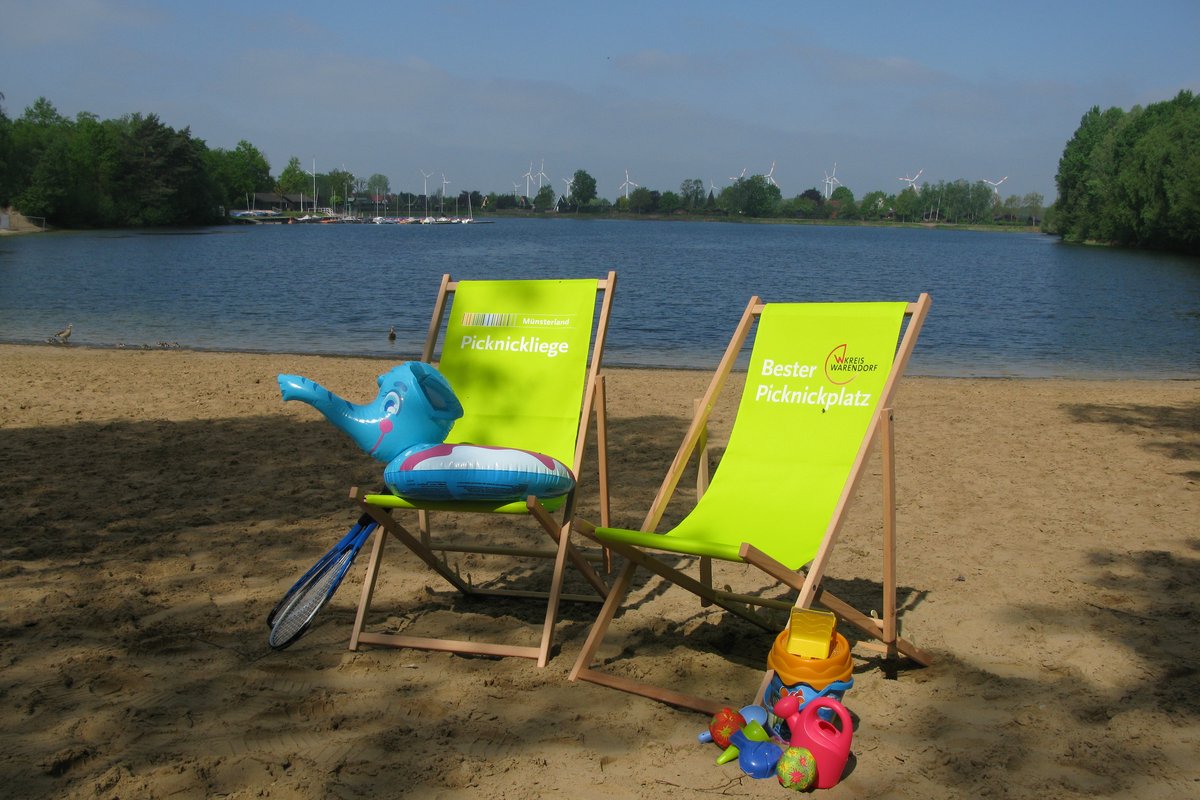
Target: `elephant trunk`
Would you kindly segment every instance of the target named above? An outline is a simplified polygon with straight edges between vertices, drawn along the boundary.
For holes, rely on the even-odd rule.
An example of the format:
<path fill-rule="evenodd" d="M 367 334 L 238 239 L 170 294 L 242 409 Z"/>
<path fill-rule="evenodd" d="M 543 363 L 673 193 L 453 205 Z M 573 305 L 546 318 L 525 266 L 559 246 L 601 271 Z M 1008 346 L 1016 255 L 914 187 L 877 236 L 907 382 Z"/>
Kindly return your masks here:
<path fill-rule="evenodd" d="M 295 400 L 308 404 L 320 412 L 336 427 L 351 437 L 361 449 L 372 455 L 381 437 L 381 419 L 370 419 L 371 414 L 368 407 L 355 405 L 310 379 L 301 376 L 280 374 L 277 378 L 283 401 Z M 391 429 L 386 422 L 383 427 Z"/>

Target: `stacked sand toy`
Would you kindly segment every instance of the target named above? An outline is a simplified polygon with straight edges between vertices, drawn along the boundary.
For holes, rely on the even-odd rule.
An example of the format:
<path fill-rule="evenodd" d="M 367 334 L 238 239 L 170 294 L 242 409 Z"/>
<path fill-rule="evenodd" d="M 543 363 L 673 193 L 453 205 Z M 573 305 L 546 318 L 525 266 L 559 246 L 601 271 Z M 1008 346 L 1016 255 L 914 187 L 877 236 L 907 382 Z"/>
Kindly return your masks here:
<path fill-rule="evenodd" d="M 834 630 L 834 620 L 814 620 L 814 615 L 823 613 L 802 609 L 793 611 L 792 621 L 777 637 L 767 659 L 767 666 L 774 672 L 763 701 L 766 708 L 772 708 L 784 695 L 800 695 L 801 706 L 818 697 L 828 697 L 841 701 L 845 692 L 853 686 L 850 646 L 846 638 Z M 785 738 L 789 735 L 786 724 L 776 718 L 770 721 L 777 734 Z"/>

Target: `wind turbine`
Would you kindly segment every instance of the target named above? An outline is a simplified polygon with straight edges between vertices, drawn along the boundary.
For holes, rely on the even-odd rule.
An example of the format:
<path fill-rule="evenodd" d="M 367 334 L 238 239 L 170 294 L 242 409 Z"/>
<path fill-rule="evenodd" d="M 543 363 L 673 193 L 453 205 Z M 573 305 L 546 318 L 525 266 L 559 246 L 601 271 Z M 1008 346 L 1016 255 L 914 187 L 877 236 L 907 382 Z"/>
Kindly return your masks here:
<path fill-rule="evenodd" d="M 747 171 L 744 167 L 739 176 L 730 176 L 729 180 L 734 181 L 744 178 Z"/>
<path fill-rule="evenodd" d="M 525 196 L 528 197 L 530 189 L 530 183 L 534 177 L 532 173 L 532 162 L 531 160 L 529 168 L 525 174 L 520 177 L 526 178 L 526 191 Z"/>
<path fill-rule="evenodd" d="M 776 165 L 776 161 L 773 161 L 770 168 L 768 172 L 765 176 L 767 182 L 771 185 L 778 187 L 777 183 L 773 177 L 774 170 Z"/>
<path fill-rule="evenodd" d="M 549 180 L 549 176 L 544 173 L 544 159 L 542 159 L 538 174 L 537 174 L 539 193 L 542 187 L 542 183 L 543 179 Z"/>
<path fill-rule="evenodd" d="M 425 217 L 429 218 L 428 203 L 428 194 L 427 187 L 428 177 L 432 176 L 432 172 L 427 173 L 423 170 L 419 170 L 423 176 L 424 180 L 423 187 L 423 196 L 425 200 Z"/>
<path fill-rule="evenodd" d="M 835 161 L 832 173 L 826 173 L 824 182 L 826 186 L 826 200 L 831 196 L 835 184 L 839 185 L 842 183 L 836 177 L 836 171 L 837 165 Z"/>
<path fill-rule="evenodd" d="M 1007 180 L 1008 175 L 998 181 L 994 182 L 986 179 L 982 179 L 984 183 L 988 184 L 992 186 L 996 194 L 998 195 L 998 186 Z"/>
<path fill-rule="evenodd" d="M 919 169 L 916 175 L 910 177 L 906 176 L 898 179 L 903 182 L 907 182 L 911 188 L 915 189 L 915 184 L 923 172 L 923 168 Z"/>
<path fill-rule="evenodd" d="M 446 186 L 452 182 L 447 180 L 445 175 L 446 174 L 442 173 L 442 192 L 440 202 L 440 212 L 444 217 L 444 201 L 446 189 Z"/>
<path fill-rule="evenodd" d="M 318 195 L 317 190 L 317 184 L 316 161 L 314 156 L 313 161 L 313 168 L 311 172 L 309 172 L 313 179 L 313 214 L 317 214 L 317 199 Z"/>
<path fill-rule="evenodd" d="M 514 199 L 518 199 L 519 186 L 519 182 L 513 182 L 513 195 Z M 524 204 L 524 197 L 519 197 L 519 203 L 522 207 Z"/>
<path fill-rule="evenodd" d="M 564 198 L 570 198 L 573 194 L 573 187 L 574 181 L 573 176 L 571 179 L 565 178 L 560 178 L 566 185 L 566 193 L 564 194 Z"/>
<path fill-rule="evenodd" d="M 628 202 L 629 194 L 629 187 L 639 187 L 639 184 L 630 181 L 628 169 L 625 169 L 625 181 L 619 188 L 619 190 L 624 190 L 625 194 L 625 198 Z"/>

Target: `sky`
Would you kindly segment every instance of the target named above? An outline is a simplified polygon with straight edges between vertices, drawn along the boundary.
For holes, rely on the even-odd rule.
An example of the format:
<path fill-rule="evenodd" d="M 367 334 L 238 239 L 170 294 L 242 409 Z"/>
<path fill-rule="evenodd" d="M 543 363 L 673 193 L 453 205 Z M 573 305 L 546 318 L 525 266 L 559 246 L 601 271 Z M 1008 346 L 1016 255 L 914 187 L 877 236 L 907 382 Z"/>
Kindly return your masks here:
<path fill-rule="evenodd" d="M 44 96 L 66 117 L 89 111 L 105 120 L 137 112 L 190 131 L 212 148 L 232 149 L 245 139 L 266 155 L 275 176 L 296 156 L 306 170 L 346 169 L 357 176 L 387 175 L 392 191 L 423 191 L 422 171 L 433 173 L 428 189 L 496 191 L 536 190 L 539 173 L 561 191 L 576 169 L 594 176 L 599 194 L 615 200 L 625 180 L 658 191 L 677 190 L 684 179 L 699 179 L 718 191 L 738 176 L 771 173 L 786 198 L 823 185 L 830 172 L 859 198 L 871 190 L 898 192 L 921 169 L 920 181 L 1004 180 L 1001 195 L 1039 193 L 1053 201 L 1058 158 L 1091 106 L 1130 108 L 1172 98 L 1182 89 L 1200 92 L 1200 7 L 1196 0 L 939 2 L 650 2 L 307 2 L 152 2 L 144 0 L 0 0 L 0 91 L 10 118 Z"/>

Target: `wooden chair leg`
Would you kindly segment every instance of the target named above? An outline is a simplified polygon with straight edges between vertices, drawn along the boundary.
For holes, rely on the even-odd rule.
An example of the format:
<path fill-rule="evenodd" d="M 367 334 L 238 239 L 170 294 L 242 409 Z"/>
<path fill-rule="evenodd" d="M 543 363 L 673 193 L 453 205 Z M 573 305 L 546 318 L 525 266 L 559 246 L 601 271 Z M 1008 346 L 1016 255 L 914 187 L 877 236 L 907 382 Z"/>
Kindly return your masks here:
<path fill-rule="evenodd" d="M 881 422 L 881 453 L 883 465 L 883 562 L 882 642 L 887 649 L 887 658 L 895 658 L 897 654 L 896 643 L 898 636 L 897 611 L 897 597 L 896 512 L 895 459 L 892 409 L 885 409 Z"/>
<path fill-rule="evenodd" d="M 371 554 L 363 584 L 355 620 L 353 627 L 348 649 L 354 651 L 358 649 L 359 641 L 370 606 L 379 572 L 388 532 L 384 526 L 378 526 L 374 534 L 375 540 L 373 544 Z"/>
<path fill-rule="evenodd" d="M 553 641 L 553 637 L 568 555 L 571 548 L 569 540 L 569 522 L 559 533 L 559 540 L 552 579 L 552 583 L 548 598 L 546 615 L 540 644 L 537 664 L 539 668 L 546 666 L 550 657 Z"/>
<path fill-rule="evenodd" d="M 702 428 L 696 445 L 697 467 L 696 492 L 698 502 L 707 489 L 710 481 L 708 438 L 708 428 L 706 423 Z M 712 589 L 712 560 L 707 557 L 701 557 L 699 564 L 700 581 Z M 697 398 L 694 402 L 694 416 L 699 417 L 702 411 L 702 398 Z M 705 597 L 700 597 L 700 607 L 708 607 L 713 604 L 711 600 Z"/>
<path fill-rule="evenodd" d="M 610 524 L 610 490 L 608 478 L 607 460 L 608 450 L 607 421 L 605 376 L 599 375 L 596 386 L 596 423 L 598 479 L 600 510 L 600 525 L 607 528 Z M 612 549 L 604 545 L 602 549 L 605 575 L 611 575 L 613 570 Z"/>
<path fill-rule="evenodd" d="M 628 591 L 637 565 L 627 561 L 609 590 L 607 597 L 590 631 L 582 649 L 568 677 L 570 681 L 578 680 L 581 674 L 588 671 L 598 649 L 603 640 L 608 628 Z"/>

